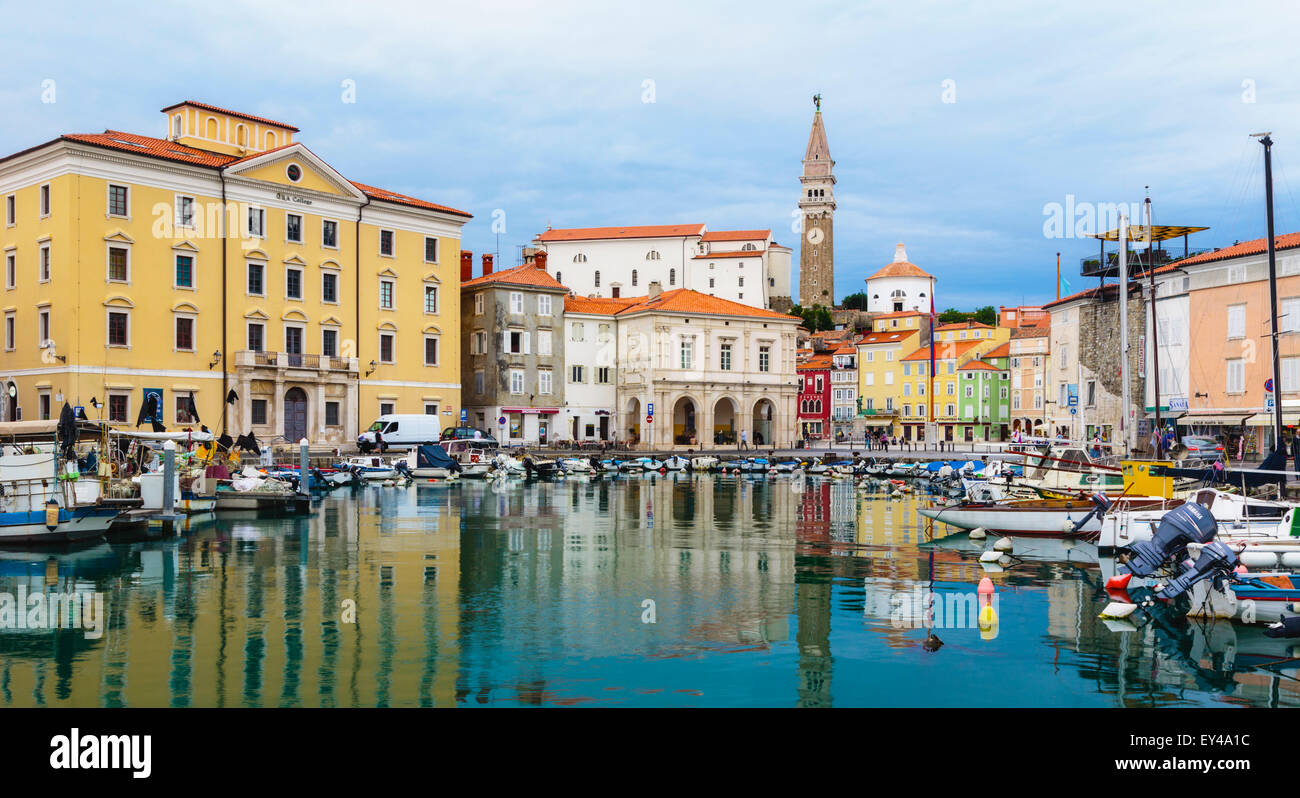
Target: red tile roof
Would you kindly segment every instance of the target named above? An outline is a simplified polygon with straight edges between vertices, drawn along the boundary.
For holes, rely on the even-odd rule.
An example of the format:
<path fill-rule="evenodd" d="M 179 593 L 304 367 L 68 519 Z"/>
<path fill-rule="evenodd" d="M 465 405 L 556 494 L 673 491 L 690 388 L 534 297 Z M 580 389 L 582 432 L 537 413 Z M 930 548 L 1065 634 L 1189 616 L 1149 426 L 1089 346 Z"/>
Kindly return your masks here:
<path fill-rule="evenodd" d="M 935 359 L 940 360 L 951 359 L 959 357 L 974 347 L 986 341 L 980 340 L 967 340 L 969 341 L 941 342 L 934 345 Z M 923 346 L 901 359 L 904 361 L 929 360 L 931 347 Z"/>
<path fill-rule="evenodd" d="M 815 355 L 804 362 L 797 364 L 796 368 L 801 371 L 806 370 L 825 370 L 831 367 L 832 361 L 830 355 Z"/>
<path fill-rule="evenodd" d="M 909 262 L 893 262 L 883 267 L 866 279 L 871 280 L 880 278 L 895 277 L 912 277 L 929 278 L 932 276 L 919 267 Z"/>
<path fill-rule="evenodd" d="M 672 225 L 549 229 L 537 236 L 535 240 L 546 242 L 592 240 L 614 238 L 654 238 L 702 235 L 706 226 L 702 224 Z"/>
<path fill-rule="evenodd" d="M 856 343 L 859 345 L 868 345 L 882 343 L 891 343 L 898 342 L 909 336 L 918 334 L 919 330 L 898 330 L 896 331 L 883 331 L 871 333 L 865 336 Z"/>
<path fill-rule="evenodd" d="M 1010 357 L 1010 351 L 1009 342 L 1002 344 L 981 356 L 984 358 L 1003 358 Z"/>
<path fill-rule="evenodd" d="M 252 121 L 298 132 L 299 128 L 288 124 L 231 110 L 208 104 L 194 101 L 184 101 L 161 109 L 163 113 L 185 106 L 191 106 Z"/>
<path fill-rule="evenodd" d="M 691 258 L 697 260 L 707 260 L 733 258 L 762 257 L 763 250 L 752 250 L 750 251 L 733 251 L 717 252 L 709 254 L 697 255 Z"/>
<path fill-rule="evenodd" d="M 1214 251 L 1192 256 L 1165 267 L 1156 269 L 1158 273 L 1189 265 L 1204 263 L 1263 253 L 1267 251 L 1267 238 L 1259 238 L 1242 242 Z M 1275 249 L 1280 250 L 1300 247 L 1300 232 L 1275 236 L 1274 243 Z"/>
<path fill-rule="evenodd" d="M 425 209 L 440 211 L 462 216 L 466 218 L 473 218 L 468 212 L 436 204 L 398 193 L 367 185 L 354 181 L 349 181 L 356 187 L 373 200 L 378 200 Z"/>
<path fill-rule="evenodd" d="M 771 233 L 770 229 L 763 230 L 745 230 L 723 231 L 713 231 L 707 232 L 702 236 L 702 240 L 707 242 L 716 241 L 732 241 L 765 240 L 769 238 Z"/>
<path fill-rule="evenodd" d="M 958 370 L 1001 371 L 997 367 L 977 359 L 974 359 L 959 367 Z"/>
<path fill-rule="evenodd" d="M 612 316 L 638 302 L 640 298 L 612 298 L 590 297 L 566 296 L 564 308 L 566 313 L 574 313 Z"/>
<path fill-rule="evenodd" d="M 542 268 L 533 263 L 528 263 L 522 265 L 496 272 L 466 281 L 461 284 L 462 289 L 477 287 L 489 284 L 498 284 L 545 288 L 567 291 L 569 290 Z"/>
<path fill-rule="evenodd" d="M 919 311 L 898 311 L 895 312 L 876 314 L 871 317 L 874 319 L 885 319 L 906 317 L 919 316 L 927 315 L 923 312 Z"/>
<path fill-rule="evenodd" d="M 989 325 L 973 321 L 966 321 L 964 322 L 948 323 L 942 324 L 935 328 L 938 331 L 981 328 L 986 329 L 991 329 L 993 328 Z"/>
<path fill-rule="evenodd" d="M 788 315 L 705 294 L 688 289 L 675 289 L 669 291 L 665 291 L 653 299 L 643 298 L 637 304 L 627 308 L 625 312 L 633 313 L 641 311 L 652 310 L 675 313 L 714 315 L 748 316 L 786 321 L 802 321 L 800 317 Z"/>

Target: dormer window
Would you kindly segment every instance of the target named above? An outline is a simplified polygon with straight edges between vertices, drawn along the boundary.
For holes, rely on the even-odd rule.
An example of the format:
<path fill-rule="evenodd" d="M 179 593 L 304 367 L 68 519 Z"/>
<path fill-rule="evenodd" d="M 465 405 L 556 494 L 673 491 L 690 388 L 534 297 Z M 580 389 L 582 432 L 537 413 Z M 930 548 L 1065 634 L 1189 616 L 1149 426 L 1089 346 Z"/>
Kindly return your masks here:
<path fill-rule="evenodd" d="M 657 251 L 652 250 L 646 253 L 645 260 L 660 260 L 662 255 Z"/>
<path fill-rule="evenodd" d="M 587 258 L 584 254 L 580 253 L 574 256 L 573 261 L 575 263 L 583 263 L 587 262 Z"/>

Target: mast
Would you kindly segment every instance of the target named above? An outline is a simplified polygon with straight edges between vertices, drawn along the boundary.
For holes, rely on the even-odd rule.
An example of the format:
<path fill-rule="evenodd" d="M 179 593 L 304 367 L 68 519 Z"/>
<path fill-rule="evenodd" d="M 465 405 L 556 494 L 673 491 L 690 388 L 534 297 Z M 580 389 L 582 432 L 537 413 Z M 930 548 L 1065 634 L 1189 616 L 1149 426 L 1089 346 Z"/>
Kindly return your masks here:
<path fill-rule="evenodd" d="M 1127 216 L 1121 211 L 1119 218 L 1118 236 L 1119 244 L 1118 262 L 1119 266 L 1119 277 L 1118 292 L 1120 335 L 1121 365 L 1120 436 L 1123 440 L 1126 456 L 1130 445 L 1128 425 L 1130 378 L 1128 356 L 1129 350 L 1127 308 L 1127 298 L 1129 281 L 1127 259 L 1129 228 Z"/>
<path fill-rule="evenodd" d="M 1278 320 L 1273 195 L 1271 164 L 1271 147 L 1273 143 L 1270 133 L 1264 133 L 1259 139 L 1264 148 L 1265 184 L 1266 194 L 1267 246 L 1269 272 L 1271 336 L 1272 346 L 1272 377 L 1274 392 L 1274 449 L 1281 449 L 1283 440 L 1283 428 L 1280 396 L 1281 392 L 1279 341 Z"/>
<path fill-rule="evenodd" d="M 1153 223 L 1149 190 L 1144 201 L 1147 230 L 1147 267 L 1149 280 L 1152 353 L 1152 365 L 1154 404 L 1156 439 L 1156 458 L 1161 459 L 1163 452 L 1163 430 L 1160 409 L 1159 354 L 1158 323 L 1156 307 L 1156 288 L 1154 278 L 1155 267 L 1152 252 L 1153 238 Z"/>

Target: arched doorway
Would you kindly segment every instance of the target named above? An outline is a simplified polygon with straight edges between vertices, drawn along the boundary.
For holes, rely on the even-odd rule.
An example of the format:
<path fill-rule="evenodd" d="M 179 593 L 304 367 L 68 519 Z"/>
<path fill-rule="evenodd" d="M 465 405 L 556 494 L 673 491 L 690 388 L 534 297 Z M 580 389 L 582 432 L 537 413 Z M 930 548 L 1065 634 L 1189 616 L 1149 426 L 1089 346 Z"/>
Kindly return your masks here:
<path fill-rule="evenodd" d="M 18 393 L 16 384 L 12 381 L 7 384 L 5 390 L 5 394 L 3 398 L 5 410 L 5 418 L 9 421 L 17 421 L 18 401 Z"/>
<path fill-rule="evenodd" d="M 626 419 L 622 429 L 625 442 L 630 446 L 635 446 L 641 442 L 641 404 L 638 398 L 631 398 L 628 402 Z"/>
<path fill-rule="evenodd" d="M 286 393 L 284 403 L 284 436 L 290 443 L 295 443 L 307 437 L 307 395 L 301 388 L 293 387 Z"/>
<path fill-rule="evenodd" d="M 753 446 L 774 446 L 773 438 L 775 407 L 770 399 L 761 399 L 754 405 L 752 423 L 753 435 L 752 440 Z"/>
<path fill-rule="evenodd" d="M 696 420 L 697 415 L 695 402 L 690 397 L 682 397 L 674 404 L 672 417 L 673 429 L 673 445 L 698 445 L 698 436 Z"/>
<path fill-rule="evenodd" d="M 716 445 L 731 445 L 736 443 L 736 405 L 730 398 L 722 398 L 717 401 L 714 408 L 714 425 L 712 441 Z"/>

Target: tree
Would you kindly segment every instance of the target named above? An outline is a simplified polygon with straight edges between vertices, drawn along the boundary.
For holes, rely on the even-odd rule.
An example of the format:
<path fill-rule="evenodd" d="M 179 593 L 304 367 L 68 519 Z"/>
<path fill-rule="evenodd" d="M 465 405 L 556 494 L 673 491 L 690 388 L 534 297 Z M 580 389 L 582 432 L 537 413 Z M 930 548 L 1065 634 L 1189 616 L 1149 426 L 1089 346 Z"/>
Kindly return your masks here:
<path fill-rule="evenodd" d="M 938 321 L 943 324 L 964 322 L 968 319 L 970 314 L 951 308 L 949 308 L 938 315 Z"/>
<path fill-rule="evenodd" d="M 984 324 L 991 326 L 996 326 L 998 316 L 997 311 L 992 305 L 977 308 L 973 315 L 975 321 Z"/>
<path fill-rule="evenodd" d="M 804 326 L 812 332 L 834 329 L 833 319 L 829 310 L 820 304 L 806 309 L 797 305 L 792 307 L 790 315 L 800 316 L 804 321 Z"/>
<path fill-rule="evenodd" d="M 864 311 L 868 309 L 869 296 L 864 292 L 858 292 L 847 296 L 842 300 L 841 307 L 845 309 Z"/>

